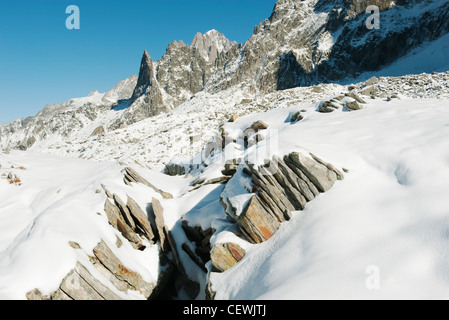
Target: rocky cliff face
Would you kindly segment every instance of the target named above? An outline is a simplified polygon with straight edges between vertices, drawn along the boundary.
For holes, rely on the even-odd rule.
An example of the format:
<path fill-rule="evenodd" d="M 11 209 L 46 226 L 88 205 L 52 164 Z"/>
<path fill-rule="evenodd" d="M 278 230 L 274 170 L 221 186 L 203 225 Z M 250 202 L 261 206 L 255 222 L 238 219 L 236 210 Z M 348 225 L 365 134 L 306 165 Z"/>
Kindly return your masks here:
<path fill-rule="evenodd" d="M 355 77 L 366 71 L 377 70 L 401 57 L 411 49 L 426 41 L 434 40 L 449 31 L 448 21 L 449 5 L 446 1 L 427 1 L 423 2 L 411 1 L 342 1 L 318 0 L 310 1 L 282 0 L 277 2 L 271 16 L 255 27 L 253 35 L 241 48 L 234 48 L 218 61 L 224 71 L 213 75 L 207 85 L 210 90 L 220 90 L 242 83 L 254 90 L 265 92 L 321 83 L 338 81 L 348 77 Z M 364 12 L 369 5 L 377 5 L 380 11 L 380 29 L 368 29 L 365 22 L 371 13 Z"/>

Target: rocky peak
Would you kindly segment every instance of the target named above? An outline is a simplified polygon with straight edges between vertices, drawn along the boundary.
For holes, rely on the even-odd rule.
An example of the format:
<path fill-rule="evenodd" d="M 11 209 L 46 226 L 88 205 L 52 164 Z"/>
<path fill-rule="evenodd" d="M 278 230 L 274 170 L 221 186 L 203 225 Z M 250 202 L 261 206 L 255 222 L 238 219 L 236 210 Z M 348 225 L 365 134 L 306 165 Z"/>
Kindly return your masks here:
<path fill-rule="evenodd" d="M 103 101 L 107 103 L 116 102 L 121 100 L 125 100 L 130 99 L 136 86 L 138 78 L 135 74 L 128 78 L 119 82 L 115 87 L 110 90 L 106 92 L 103 98 Z"/>
<path fill-rule="evenodd" d="M 232 46 L 237 44 L 236 42 L 232 42 L 226 38 L 223 34 L 214 29 L 209 31 L 204 34 L 198 32 L 195 36 L 189 48 L 195 48 L 199 53 L 206 61 L 213 62 L 218 57 L 219 53 L 229 50 Z"/>
<path fill-rule="evenodd" d="M 140 68 L 138 80 L 134 91 L 132 96 L 132 100 L 134 100 L 146 93 L 147 90 L 152 87 L 152 85 L 155 79 L 153 61 L 150 56 L 148 52 L 145 50 L 142 58 Z"/>
<path fill-rule="evenodd" d="M 96 89 L 92 91 L 88 96 L 88 97 L 92 97 L 96 95 L 100 94 L 98 90 L 96 90 Z"/>

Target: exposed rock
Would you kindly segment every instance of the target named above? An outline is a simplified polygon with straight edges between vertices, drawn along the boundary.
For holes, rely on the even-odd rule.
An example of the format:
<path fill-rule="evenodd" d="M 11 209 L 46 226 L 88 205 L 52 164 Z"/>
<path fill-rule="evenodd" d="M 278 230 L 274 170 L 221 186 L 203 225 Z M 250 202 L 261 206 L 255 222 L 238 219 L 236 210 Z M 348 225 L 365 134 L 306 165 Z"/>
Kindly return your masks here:
<path fill-rule="evenodd" d="M 321 113 L 330 113 L 340 108 L 340 107 L 339 103 L 332 101 L 324 101 L 319 105 L 318 110 Z"/>
<path fill-rule="evenodd" d="M 107 188 L 104 184 L 101 184 L 101 186 L 103 189 L 107 197 L 111 199 L 113 198 L 113 195 Z"/>
<path fill-rule="evenodd" d="M 354 99 L 355 100 L 359 103 L 363 104 L 367 104 L 366 103 L 363 99 L 353 92 L 349 92 L 351 93 L 347 93 L 344 95 Z"/>
<path fill-rule="evenodd" d="M 162 252 L 168 252 L 169 250 L 169 245 L 166 239 L 166 234 L 164 230 L 165 225 L 163 213 L 163 208 L 160 202 L 156 198 L 152 198 L 152 208 L 155 220 L 156 228 L 161 245 L 161 248 Z"/>
<path fill-rule="evenodd" d="M 238 165 L 234 163 L 227 163 L 226 162 L 225 167 L 222 171 L 222 174 L 226 176 L 230 176 L 234 175 L 237 170 L 237 167 Z"/>
<path fill-rule="evenodd" d="M 221 201 L 231 221 L 236 222 L 247 240 L 254 243 L 260 243 L 269 239 L 278 229 L 280 224 L 291 219 L 291 211 L 303 210 L 308 202 L 312 201 L 319 193 L 328 191 L 336 181 L 344 178 L 342 173 L 333 166 L 325 162 L 312 154 L 306 155 L 297 152 L 287 155 L 282 159 L 275 157 L 264 166 L 250 166 L 233 176 L 233 183 L 229 182 L 226 186 L 221 197 Z M 246 195 L 238 194 L 227 188 L 240 188 L 236 185 L 245 183 L 249 176 L 253 185 L 252 190 L 248 190 Z M 243 196 L 250 198 L 243 207 L 241 200 L 235 202 L 232 198 Z M 242 175 L 246 175 L 245 179 Z"/>
<path fill-rule="evenodd" d="M 242 259 L 246 254 L 245 250 L 241 248 L 241 247 L 234 243 L 220 243 L 215 245 L 213 250 L 211 254 L 211 262 L 215 269 L 215 271 L 222 272 L 226 271 L 232 267 Z"/>
<path fill-rule="evenodd" d="M 143 211 L 141 208 L 132 198 L 128 197 L 127 202 L 127 208 L 128 208 L 131 215 L 135 221 L 139 230 L 151 241 L 155 239 L 155 235 L 154 235 L 150 221 L 149 221 L 147 216 Z"/>
<path fill-rule="evenodd" d="M 103 126 L 100 126 L 98 127 L 92 132 L 91 137 L 92 137 L 105 133 L 105 130 Z"/>
<path fill-rule="evenodd" d="M 75 242 L 71 241 L 69 241 L 69 245 L 73 248 L 75 249 L 79 249 L 81 248 L 79 244 Z"/>
<path fill-rule="evenodd" d="M 372 77 L 368 80 L 365 82 L 366 87 L 367 86 L 369 86 L 374 85 L 378 83 L 379 83 L 379 79 L 376 77 L 374 76 Z"/>
<path fill-rule="evenodd" d="M 361 94 L 367 96 L 368 96 L 372 95 L 375 91 L 375 87 L 373 86 L 370 86 L 366 87 L 361 90 Z"/>
<path fill-rule="evenodd" d="M 60 288 L 67 296 L 74 300 L 123 300 L 100 282 L 93 277 L 85 267 L 78 262 L 74 270 L 69 273 L 62 282 Z"/>
<path fill-rule="evenodd" d="M 115 203 L 120 210 L 120 212 L 121 212 L 125 222 L 130 226 L 132 230 L 136 230 L 136 226 L 133 218 L 132 217 L 128 207 L 125 204 L 116 193 L 115 195 L 114 193 L 113 198 L 115 202 Z"/>
<path fill-rule="evenodd" d="M 202 230 L 199 226 L 193 226 L 195 227 L 190 226 L 186 220 L 182 220 L 182 227 L 188 239 L 196 245 L 195 253 L 201 260 L 203 267 L 210 259 L 210 255 L 211 249 L 210 240 L 211 236 L 217 231 L 213 229 Z"/>
<path fill-rule="evenodd" d="M 324 161 L 317 162 L 316 160 L 312 158 L 296 152 L 289 154 L 289 157 L 293 164 L 299 168 L 309 179 L 318 189 L 321 192 L 326 192 L 333 186 L 334 182 L 338 180 L 338 176 L 342 180 L 343 175 L 336 171 L 328 168 L 327 166 L 323 165 Z"/>
<path fill-rule="evenodd" d="M 174 163 L 170 163 L 166 164 L 164 169 L 164 173 L 171 176 L 184 175 L 186 174 L 186 170 L 185 167 Z"/>
<path fill-rule="evenodd" d="M 221 52 L 229 50 L 233 46 L 238 43 L 229 41 L 224 35 L 219 32 L 215 30 L 210 30 L 205 34 L 197 33 L 194 38 L 192 42 L 190 47 L 196 49 L 201 55 L 204 58 L 208 61 L 215 61 L 218 57 Z"/>
<path fill-rule="evenodd" d="M 163 209 L 160 203 L 157 199 L 153 198 L 152 201 L 152 206 L 155 217 L 156 228 L 161 242 L 161 250 L 164 258 L 168 263 L 174 267 L 174 268 L 170 270 L 171 284 L 169 285 L 176 286 L 175 291 L 178 292 L 182 288 L 188 295 L 190 299 L 194 299 L 198 295 L 200 288 L 199 284 L 189 278 L 181 261 L 180 258 L 177 245 L 173 236 L 165 224 L 163 216 Z"/>
<path fill-rule="evenodd" d="M 273 215 L 267 214 L 267 210 L 263 205 L 258 195 L 254 195 L 250 201 L 248 207 L 235 219 L 241 228 L 242 231 L 246 236 L 248 240 L 254 243 L 259 243 L 263 242 L 267 240 L 278 230 L 280 223 Z"/>
<path fill-rule="evenodd" d="M 301 113 L 301 111 L 299 111 L 295 113 L 291 116 L 290 121 L 290 122 L 294 123 L 300 121 L 304 118 Z"/>
<path fill-rule="evenodd" d="M 345 104 L 346 108 L 353 111 L 360 110 L 363 108 L 356 102 L 358 101 L 350 101 Z"/>
<path fill-rule="evenodd" d="M 206 273 L 207 273 L 207 270 L 204 264 L 196 254 L 189 246 L 187 243 L 183 243 L 182 246 L 183 251 L 189 256 L 192 261 Z"/>
<path fill-rule="evenodd" d="M 133 271 L 128 268 L 117 258 L 109 247 L 102 241 L 94 248 L 93 251 L 97 259 L 119 280 L 124 281 L 136 290 L 140 292 L 147 298 L 150 296 L 154 288 L 154 284 L 146 283 L 138 273 Z"/>
<path fill-rule="evenodd" d="M 139 249 L 145 248 L 140 238 L 135 232 L 135 223 L 132 228 L 124 219 L 125 212 L 121 208 L 126 209 L 126 214 L 128 214 L 128 219 L 133 220 L 129 212 L 129 210 L 117 196 L 115 197 L 120 201 L 121 205 L 120 207 L 113 203 L 108 199 L 106 199 L 104 209 L 106 214 L 108 218 L 109 223 L 122 234 L 124 238 L 128 240 L 132 244 L 134 248 Z"/>
<path fill-rule="evenodd" d="M 229 118 L 228 122 L 235 122 L 238 118 L 238 116 L 234 114 L 235 115 L 233 115 Z"/>
<path fill-rule="evenodd" d="M 263 130 L 268 128 L 268 125 L 264 122 L 260 120 L 258 120 L 252 124 L 250 128 L 256 132 Z"/>
<path fill-rule="evenodd" d="M 43 295 L 38 289 L 34 289 L 26 294 L 27 301 L 28 300 L 51 300 L 50 298 Z"/>
<path fill-rule="evenodd" d="M 205 292 L 206 298 L 206 300 L 214 300 L 216 295 L 216 293 L 212 288 L 212 284 L 208 278 L 208 280 L 206 286 Z"/>
<path fill-rule="evenodd" d="M 133 169 L 129 167 L 125 167 L 125 182 L 132 183 L 141 183 L 151 188 L 160 194 L 161 194 L 164 199 L 172 199 L 173 195 L 158 188 L 145 179 Z"/>
<path fill-rule="evenodd" d="M 206 181 L 205 183 L 204 181 L 204 185 L 215 184 L 226 184 L 231 178 L 231 176 L 223 176 L 215 178 Z"/>

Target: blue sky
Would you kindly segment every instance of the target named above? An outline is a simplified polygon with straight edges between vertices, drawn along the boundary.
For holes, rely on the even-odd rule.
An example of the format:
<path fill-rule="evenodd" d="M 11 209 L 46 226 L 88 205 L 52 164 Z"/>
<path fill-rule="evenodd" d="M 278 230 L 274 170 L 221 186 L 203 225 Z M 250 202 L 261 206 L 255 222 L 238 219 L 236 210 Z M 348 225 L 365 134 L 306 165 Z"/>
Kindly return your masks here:
<path fill-rule="evenodd" d="M 63 102 L 70 98 L 86 96 L 94 89 L 104 92 L 111 88 L 118 82 L 134 73 L 138 73 L 142 50 L 147 49 L 154 60 L 158 60 L 163 54 L 168 43 L 175 40 L 190 43 L 197 32 L 204 33 L 211 29 L 215 29 L 223 33 L 231 40 L 242 43 L 251 36 L 254 26 L 270 15 L 276 0 L 131 0 L 127 1 L 109 0 L 22 0 L 18 1 L 2 1 L 0 9 L 0 123 L 5 123 L 23 117 L 34 115 L 47 104 Z M 80 10 L 80 30 L 67 30 L 65 21 L 69 15 L 65 13 L 67 5 L 77 5 Z"/>

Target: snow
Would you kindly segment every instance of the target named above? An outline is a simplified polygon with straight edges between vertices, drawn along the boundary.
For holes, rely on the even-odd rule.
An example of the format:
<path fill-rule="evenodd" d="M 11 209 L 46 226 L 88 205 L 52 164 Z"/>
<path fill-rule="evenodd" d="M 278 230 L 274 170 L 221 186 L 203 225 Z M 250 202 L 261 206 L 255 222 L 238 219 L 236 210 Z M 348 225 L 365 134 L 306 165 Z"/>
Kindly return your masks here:
<path fill-rule="evenodd" d="M 203 90 L 171 112 L 140 121 L 126 127 L 90 137 L 95 128 L 111 124 L 127 111 L 128 101 L 98 112 L 102 115 L 89 120 L 89 113 L 77 113 L 78 126 L 68 128 L 65 116 L 53 119 L 61 110 L 70 111 L 90 105 L 98 107 L 119 99 L 137 76 L 130 77 L 105 94 L 94 91 L 89 96 L 46 107 L 40 114 L 51 120 L 55 130 L 42 141 L 38 141 L 26 152 L 6 152 L 9 142 L 23 141 L 27 133 L 20 131 L 0 142 L 4 150 L 0 155 L 0 175 L 13 173 L 21 180 L 20 185 L 9 184 L 7 179 L 0 179 L 0 299 L 24 299 L 27 292 L 37 288 L 44 294 L 51 294 L 78 261 L 84 262 L 91 273 L 106 285 L 111 285 L 88 263 L 88 255 L 101 240 L 105 241 L 119 259 L 149 282 L 156 281 L 160 272 L 158 244 L 147 243 L 144 251 L 134 250 L 121 234 L 109 225 L 103 210 L 106 197 L 102 189 L 102 184 L 122 199 L 131 196 L 145 212 L 153 198 L 159 199 L 164 209 L 164 221 L 176 241 L 179 256 L 189 276 L 201 285 L 199 299 L 203 299 L 207 277 L 182 249 L 183 242 L 195 250 L 182 229 L 183 220 L 192 226 L 215 230 L 210 244 L 234 242 L 247 251 L 243 260 L 224 273 L 213 273 L 209 262 L 210 279 L 217 299 L 438 299 L 449 296 L 448 202 L 449 194 L 449 65 L 447 59 L 449 35 L 425 44 L 380 72 L 370 72 L 346 81 L 357 83 L 354 90 L 358 93 L 366 87 L 360 82 L 377 75 L 379 82 L 373 85 L 379 94 L 373 99 L 365 95 L 364 109 L 352 112 L 342 109 L 324 115 L 316 111 L 321 102 L 349 91 L 344 84 L 324 84 L 313 87 L 297 88 L 261 95 L 235 87 L 215 94 Z M 294 212 L 292 220 L 283 224 L 273 237 L 261 244 L 251 244 L 243 239 L 237 226 L 229 220 L 220 200 L 230 201 L 239 214 L 253 196 L 251 179 L 243 174 L 243 164 L 227 185 L 215 184 L 193 187 L 193 182 L 221 177 L 225 162 L 239 157 L 259 166 L 273 155 L 282 156 L 295 151 L 314 154 L 338 168 L 346 168 L 345 179 L 307 205 L 304 211 Z M 218 134 L 219 126 L 235 141 L 227 146 L 224 153 L 217 153 L 205 159 L 203 147 Z M 156 187 L 173 195 L 174 199 L 165 199 L 155 190 L 140 184 L 124 185 L 123 168 L 130 166 Z M 166 163 L 197 164 L 192 159 L 205 161 L 187 176 L 169 177 L 161 172 Z M 244 149 L 244 131 L 259 119 L 268 124 L 268 129 L 258 132 L 264 140 Z M 323 56 L 332 49 L 338 30 L 333 34 L 324 34 L 317 42 Z M 325 23 L 327 15 L 319 14 L 305 25 L 311 30 Z M 143 299 L 138 292 L 124 293 L 111 288 L 123 298 Z M 303 120 L 290 123 L 291 116 L 301 110 Z M 227 69 L 234 72 L 240 62 L 238 58 Z M 73 250 L 68 241 L 79 243 L 81 250 Z M 233 113 L 240 117 L 232 123 L 227 121 Z M 118 237 L 124 243 L 119 249 L 115 244 Z M 440 74 L 418 74 L 421 72 L 444 72 Z M 341 102 L 353 101 L 346 96 Z"/>
<path fill-rule="evenodd" d="M 103 210 L 105 199 L 105 192 L 99 192 L 102 183 L 108 184 L 113 192 L 117 187 L 126 191 L 123 181 L 122 167 L 117 162 L 97 162 L 46 155 L 41 153 L 15 151 L 8 154 L 0 154 L 0 173 L 14 172 L 22 182 L 21 186 L 13 186 L 0 179 L 0 193 L 2 197 L 0 204 L 0 218 L 2 222 L 0 229 L 0 299 L 24 299 L 27 292 L 37 288 L 44 294 L 49 294 L 57 288 L 62 280 L 75 265 L 75 263 L 87 254 L 92 255 L 92 250 L 102 239 L 110 246 L 118 258 L 127 261 L 127 265 L 133 270 L 140 273 L 145 280 L 153 282 L 157 279 L 159 271 L 158 246 L 148 244 L 147 250 L 142 251 L 130 250 L 130 244 L 122 237 L 123 246 L 119 249 L 115 244 L 117 237 L 121 237 L 120 233 L 114 231 L 109 225 Z M 69 241 L 78 243 L 82 247 L 83 254 L 78 253 L 69 245 Z M 122 297 L 124 293 L 116 292 Z"/>
<path fill-rule="evenodd" d="M 448 251 L 447 247 L 449 180 L 449 111 L 446 101 L 434 100 L 418 101 L 410 99 L 392 102 L 373 101 L 360 112 L 336 112 L 329 114 L 311 113 L 313 106 L 309 106 L 308 121 L 280 126 L 280 152 L 287 152 L 295 148 L 304 148 L 324 157 L 335 165 L 342 165 L 349 170 L 344 180 L 309 204 L 304 211 L 295 213 L 292 220 L 283 224 L 278 232 L 265 243 L 252 246 L 240 263 L 223 274 L 212 273 L 211 278 L 218 299 L 431 299 L 445 298 L 449 294 Z M 368 284 L 371 274 L 370 270 L 379 270 L 380 287 L 372 289 Z"/>
<path fill-rule="evenodd" d="M 449 111 L 447 104 L 446 74 L 416 76 L 421 83 L 413 85 L 407 78 L 380 78 L 376 88 L 401 92 L 400 99 L 368 98 L 363 110 L 350 112 L 340 109 L 328 114 L 317 113 L 317 106 L 324 100 L 340 94 L 347 88 L 335 84 L 322 85 L 323 93 L 316 93 L 310 88 L 297 88 L 255 98 L 248 103 L 239 104 L 246 94 L 235 91 L 231 100 L 223 94 L 202 93 L 166 115 L 161 115 L 83 142 L 60 143 L 64 156 L 31 151 L 0 154 L 0 174 L 12 172 L 20 178 L 22 185 L 15 186 L 0 178 L 0 220 L 0 299 L 24 299 L 26 292 L 38 287 L 44 294 L 52 293 L 77 261 L 83 261 L 100 240 L 104 240 L 119 258 L 150 282 L 155 281 L 160 271 L 157 245 L 148 244 L 144 251 L 133 250 L 125 238 L 120 249 L 114 245 L 120 233 L 111 228 L 103 212 L 105 197 L 101 184 L 124 200 L 128 194 L 145 210 L 153 197 L 159 199 L 164 209 L 164 221 L 176 240 L 180 258 L 190 277 L 200 283 L 202 299 L 207 279 L 200 269 L 180 247 L 184 243 L 191 245 L 182 228 L 182 220 L 206 230 L 215 229 L 210 244 L 234 242 L 248 252 L 242 261 L 222 274 L 211 273 L 210 278 L 218 299 L 356 299 L 441 298 L 449 294 L 447 234 L 449 228 L 447 199 L 449 195 Z M 243 175 L 243 164 L 226 186 L 217 184 L 193 188 L 192 182 L 200 178 L 207 180 L 220 177 L 225 161 L 237 156 L 249 159 L 259 153 L 258 164 L 275 154 L 282 156 L 295 151 L 312 152 L 338 168 L 347 168 L 345 179 L 307 205 L 304 211 L 294 213 L 291 221 L 282 224 L 280 230 L 265 243 L 254 245 L 239 237 L 239 230 L 227 217 L 219 198 L 229 199 L 235 208 L 243 208 L 251 196 L 251 180 Z M 212 115 L 222 114 L 222 119 L 227 119 L 226 108 L 243 115 L 234 122 L 223 122 L 223 129 L 237 142 L 229 144 L 224 155 L 218 153 L 206 160 L 207 165 L 187 176 L 170 177 L 150 168 L 163 159 L 187 160 L 199 154 L 199 150 L 216 133 L 217 121 Z M 163 199 L 159 193 L 141 184 L 123 184 L 123 165 L 113 159 L 127 146 L 119 141 L 126 138 L 135 140 L 133 147 L 146 155 L 137 161 L 129 150 L 120 158 L 156 187 L 172 194 L 174 199 Z M 258 119 L 268 123 L 268 129 L 261 131 L 265 139 L 244 151 L 243 131 Z M 80 159 L 64 151 L 74 147 L 86 149 L 83 154 L 92 156 L 91 160 Z M 379 289 L 367 287 L 373 271 L 379 270 Z M 181 137 L 198 133 L 205 132 L 192 150 L 191 141 Z M 289 122 L 291 115 L 300 110 L 304 119 L 294 123 Z M 137 292 L 117 293 L 124 298 L 142 299 Z M 82 249 L 77 251 L 68 245 L 69 240 L 78 243 Z M 103 282 L 102 276 L 91 267 L 90 272 Z M 417 86 L 423 89 L 423 95 L 416 95 Z M 263 149 L 277 141 L 276 148 Z M 162 140 L 168 144 L 156 148 Z"/>

